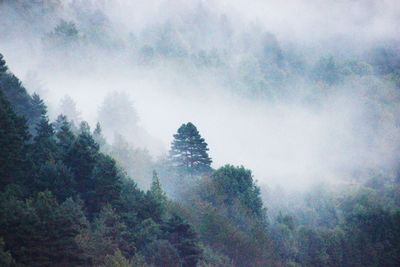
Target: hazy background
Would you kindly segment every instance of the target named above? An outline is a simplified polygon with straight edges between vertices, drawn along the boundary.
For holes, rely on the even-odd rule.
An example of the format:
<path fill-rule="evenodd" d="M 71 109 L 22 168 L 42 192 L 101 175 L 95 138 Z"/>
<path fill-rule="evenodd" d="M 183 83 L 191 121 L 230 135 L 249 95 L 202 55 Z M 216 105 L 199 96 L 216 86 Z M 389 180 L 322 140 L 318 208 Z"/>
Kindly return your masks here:
<path fill-rule="evenodd" d="M 47 8 L 37 10 L 26 1 L 3 1 L 0 16 L 0 51 L 5 57 L 10 68 L 24 83 L 30 92 L 37 91 L 47 102 L 53 120 L 60 112 L 60 100 L 67 95 L 75 101 L 82 118 L 93 126 L 104 118 L 99 117 L 104 101 L 117 92 L 129 98 L 134 109 L 121 116 L 136 117 L 124 120 L 128 125 L 123 135 L 136 147 L 147 148 L 155 159 L 167 153 L 173 135 L 181 124 L 190 121 L 196 125 L 208 144 L 215 168 L 227 163 L 243 165 L 252 170 L 261 185 L 283 185 L 296 188 L 322 181 L 336 181 L 365 172 L 394 172 L 398 157 L 399 131 L 398 127 L 399 95 L 393 83 L 374 74 L 346 76 L 340 83 L 327 86 L 308 76 L 320 58 L 333 56 L 342 63 L 354 60 L 366 61 L 371 50 L 380 45 L 388 45 L 398 49 L 400 13 L 400 5 L 395 1 L 243 1 L 239 0 L 229 1 L 137 1 L 108 0 L 100 1 L 48 1 Z M 74 23 L 77 33 L 60 34 L 55 30 L 62 20 Z M 114 138 L 114 129 L 103 126 L 109 142 Z"/>

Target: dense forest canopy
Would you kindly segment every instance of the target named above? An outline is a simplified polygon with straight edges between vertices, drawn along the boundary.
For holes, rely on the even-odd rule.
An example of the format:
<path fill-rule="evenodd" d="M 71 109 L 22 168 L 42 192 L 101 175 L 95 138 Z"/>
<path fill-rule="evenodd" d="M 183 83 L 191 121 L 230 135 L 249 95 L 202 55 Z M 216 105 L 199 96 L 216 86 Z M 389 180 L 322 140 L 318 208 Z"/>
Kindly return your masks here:
<path fill-rule="evenodd" d="M 0 266 L 96 266 L 112 267 L 153 266 L 251 266 L 304 267 L 315 266 L 388 267 L 400 265 L 400 81 L 399 4 L 395 1 L 249 1 L 199 0 L 120 1 L 0 0 Z"/>

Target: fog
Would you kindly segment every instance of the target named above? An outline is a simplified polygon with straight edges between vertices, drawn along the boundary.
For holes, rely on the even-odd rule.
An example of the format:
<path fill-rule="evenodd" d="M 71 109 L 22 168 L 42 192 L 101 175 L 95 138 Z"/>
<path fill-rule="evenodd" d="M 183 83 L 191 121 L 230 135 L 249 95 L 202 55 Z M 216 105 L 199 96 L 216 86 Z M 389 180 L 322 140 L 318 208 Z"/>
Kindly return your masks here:
<path fill-rule="evenodd" d="M 140 141 L 127 137 L 134 146 L 147 147 L 155 159 L 167 153 L 173 135 L 181 124 L 190 121 L 195 124 L 209 146 L 214 169 L 226 163 L 242 165 L 252 170 L 259 184 L 301 188 L 317 182 L 336 182 L 359 173 L 376 172 L 393 172 L 398 159 L 399 130 L 397 118 L 399 114 L 398 93 L 393 85 L 383 80 L 366 77 L 347 78 L 332 90 L 299 74 L 292 78 L 288 70 L 278 82 L 269 82 L 267 93 L 251 87 L 259 75 L 253 68 L 252 62 L 260 57 L 265 33 L 273 34 L 283 52 L 287 58 L 292 54 L 306 64 L 313 65 L 319 58 L 332 55 L 344 60 L 360 57 L 377 44 L 398 41 L 400 5 L 393 1 L 250 1 L 153 1 L 149 2 L 112 0 L 108 1 L 65 1 L 63 6 L 45 14 L 42 18 L 33 18 L 3 6 L 0 15 L 0 24 L 7 25 L 0 32 L 0 51 L 5 57 L 10 68 L 24 83 L 30 92 L 36 91 L 46 100 L 52 120 L 59 114 L 60 101 L 66 94 L 73 98 L 82 117 L 93 127 L 98 120 L 99 110 L 105 98 L 114 92 L 127 93 L 136 110 L 139 126 L 147 135 Z M 186 51 L 187 56 L 168 57 L 154 56 L 147 62 L 140 53 L 146 45 L 156 44 L 162 30 L 172 26 L 167 39 Z M 74 21 L 79 32 L 80 41 L 67 46 L 56 46 L 49 49 L 45 39 L 61 19 Z M 222 63 L 210 64 L 205 67 L 192 63 L 191 57 L 202 50 L 212 53 L 216 50 Z M 113 129 L 106 129 L 108 141 L 113 141 Z M 7 6 L 9 1 L 0 1 Z"/>

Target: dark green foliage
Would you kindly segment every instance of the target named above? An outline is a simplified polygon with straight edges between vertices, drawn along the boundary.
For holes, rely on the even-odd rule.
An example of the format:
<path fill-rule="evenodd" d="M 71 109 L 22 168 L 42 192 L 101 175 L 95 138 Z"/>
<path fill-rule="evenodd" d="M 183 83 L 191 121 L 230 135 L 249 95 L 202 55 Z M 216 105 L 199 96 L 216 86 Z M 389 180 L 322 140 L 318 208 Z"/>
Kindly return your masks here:
<path fill-rule="evenodd" d="M 5 74 L 8 69 L 8 68 L 4 59 L 3 60 L 3 56 L 0 52 L 0 75 Z"/>
<path fill-rule="evenodd" d="M 36 136 L 34 137 L 33 152 L 33 157 L 34 163 L 38 166 L 48 161 L 53 161 L 59 159 L 59 151 L 56 142 L 53 126 L 49 121 L 47 117 L 43 116 L 41 120 L 38 124 L 36 130 Z"/>
<path fill-rule="evenodd" d="M 77 191 L 82 194 L 84 199 L 88 192 L 93 186 L 90 178 L 92 174 L 93 169 L 97 162 L 99 154 L 99 146 L 95 142 L 93 138 L 90 133 L 90 131 L 84 123 L 83 125 L 80 134 L 79 134 L 69 150 L 66 157 L 66 164 L 72 171 L 74 175 L 75 179 L 77 183 Z"/>
<path fill-rule="evenodd" d="M 135 248 L 132 243 L 127 243 L 127 228 L 115 211 L 110 205 L 106 205 L 101 211 L 97 217 L 93 221 L 90 232 L 86 233 L 86 237 L 82 239 L 81 244 L 93 265 L 96 266 L 100 265 L 105 259 L 107 255 L 112 255 L 119 250 L 121 250 L 125 256 L 133 255 Z"/>
<path fill-rule="evenodd" d="M 105 257 L 104 264 L 101 265 L 101 267 L 130 267 L 132 266 L 129 262 L 122 254 L 120 250 L 117 250 L 114 254 L 110 255 L 108 255 Z"/>
<path fill-rule="evenodd" d="M 174 134 L 174 139 L 171 145 L 171 149 L 169 155 L 172 165 L 180 170 L 188 173 L 192 175 L 197 174 L 207 173 L 211 171 L 210 165 L 212 161 L 208 154 L 208 150 L 207 144 L 200 134 L 196 127 L 190 122 L 186 124 L 182 124 L 175 135 Z"/>
<path fill-rule="evenodd" d="M 57 119 L 54 124 L 56 139 L 57 144 L 60 150 L 60 157 L 64 160 L 65 160 L 68 154 L 70 149 L 74 143 L 75 139 L 75 135 L 73 133 L 71 129 L 71 125 L 68 121 L 66 116 L 62 115 L 60 115 Z"/>
<path fill-rule="evenodd" d="M 151 264 L 155 266 L 159 266 L 178 267 L 182 266 L 181 260 L 180 260 L 178 251 L 169 241 L 165 240 L 157 240 L 148 244 L 146 248 L 144 253 L 147 261 Z M 190 266 L 195 266 L 194 264 Z"/>
<path fill-rule="evenodd" d="M 46 108 L 43 102 L 37 94 L 35 94 L 31 97 L 23 86 L 19 79 L 11 73 L 7 71 L 7 67 L 3 58 L 0 53 L 0 90 L 4 95 L 4 96 L 11 104 L 13 110 L 17 115 L 22 116 L 26 119 L 29 128 L 30 134 L 35 134 L 35 129 L 37 124 L 41 119 L 41 118 L 46 112 Z"/>
<path fill-rule="evenodd" d="M 174 215 L 163 225 L 162 229 L 164 233 L 165 238 L 175 247 L 182 261 L 182 266 L 187 267 L 192 266 L 196 266 L 197 262 L 201 259 L 202 255 L 202 251 L 200 247 L 199 247 L 197 235 L 191 226 L 191 225 L 184 221 L 180 216 Z"/>
<path fill-rule="evenodd" d="M 70 199 L 59 205 L 50 192 L 46 191 L 38 194 L 33 198 L 23 201 L 13 197 L 7 196 L 2 196 L 0 210 L 1 215 L 0 226 L 1 233 L 16 262 L 33 266 L 76 266 L 83 264 L 84 260 L 83 252 L 79 247 L 75 239 L 78 234 L 86 227 L 86 221 L 79 205 Z"/>
<path fill-rule="evenodd" d="M 57 200 L 61 202 L 72 196 L 76 196 L 77 192 L 75 190 L 76 186 L 76 182 L 71 170 L 60 161 L 48 161 L 40 165 L 38 172 L 33 185 L 35 190 L 41 191 L 48 190 L 52 192 L 57 199 Z"/>
<path fill-rule="evenodd" d="M 107 204 L 115 204 L 119 199 L 121 188 L 121 178 L 118 172 L 115 161 L 111 157 L 99 154 L 97 158 L 97 161 L 93 168 L 92 172 L 87 183 L 86 193 L 83 196 L 89 213 L 94 213 L 99 212 L 101 208 Z"/>
<path fill-rule="evenodd" d="M 265 215 L 265 211 L 263 208 L 263 204 L 260 195 L 260 191 L 253 180 L 253 178 L 250 170 L 245 169 L 243 166 L 239 167 L 235 167 L 231 165 L 225 165 L 214 172 L 212 176 L 212 182 L 215 189 L 215 196 L 219 199 L 214 201 L 221 201 L 229 207 L 234 207 L 236 202 L 238 201 L 240 205 L 248 210 L 250 215 L 261 218 Z"/>
<path fill-rule="evenodd" d="M 25 177 L 28 171 L 29 166 L 28 162 L 27 153 L 28 148 L 27 143 L 29 139 L 29 135 L 23 118 L 18 117 L 13 111 L 9 103 L 5 98 L 2 92 L 0 90 L 0 166 L 0 189 L 2 190 L 8 184 L 14 182 L 20 182 L 27 177 Z"/>
<path fill-rule="evenodd" d="M 6 267 L 10 267 L 14 265 L 15 263 L 9 251 L 5 251 L 4 249 L 5 243 L 3 239 L 3 238 L 0 237 L 0 266 Z"/>

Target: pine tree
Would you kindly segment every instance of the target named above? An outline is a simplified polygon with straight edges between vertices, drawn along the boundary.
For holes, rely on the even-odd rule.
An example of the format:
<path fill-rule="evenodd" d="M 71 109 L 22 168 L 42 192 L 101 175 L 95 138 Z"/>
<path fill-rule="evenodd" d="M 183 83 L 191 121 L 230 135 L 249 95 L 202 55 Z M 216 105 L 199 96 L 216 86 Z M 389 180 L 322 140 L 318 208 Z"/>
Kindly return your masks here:
<path fill-rule="evenodd" d="M 94 140 L 92 136 L 88 127 L 87 123 L 83 123 L 81 128 L 80 133 L 72 145 L 67 154 L 65 162 L 67 166 L 71 169 L 74 175 L 77 186 L 76 190 L 80 193 L 83 198 L 85 198 L 84 196 L 93 186 L 91 179 L 93 169 L 96 165 L 99 154 L 99 147 Z"/>
<path fill-rule="evenodd" d="M 36 128 L 36 135 L 34 138 L 33 153 L 34 159 L 33 157 L 34 162 L 38 165 L 42 164 L 47 161 L 53 160 L 57 160 L 59 156 L 58 148 L 56 142 L 53 126 L 49 121 L 46 115 L 43 115 L 41 119 Z"/>
<path fill-rule="evenodd" d="M 4 73 L 8 70 L 8 66 L 7 68 L 6 63 L 4 59 L 3 60 L 3 56 L 0 52 L 0 75 Z"/>
<path fill-rule="evenodd" d="M 95 130 L 93 132 L 93 137 L 96 142 L 100 147 L 100 148 L 104 149 L 106 144 L 106 140 L 102 133 L 102 129 L 100 124 L 101 123 L 97 122 Z"/>
<path fill-rule="evenodd" d="M 165 237 L 177 250 L 182 261 L 182 266 L 185 267 L 196 266 L 198 261 L 202 258 L 202 249 L 199 247 L 197 234 L 193 229 L 190 224 L 186 223 L 182 218 L 174 214 L 162 227 Z"/>
<path fill-rule="evenodd" d="M 13 111 L 9 103 L 5 98 L 2 92 L 0 90 L 0 191 L 8 184 L 12 182 L 22 182 L 22 180 L 27 178 L 29 167 L 29 162 L 26 155 L 28 148 L 27 143 L 29 140 L 29 136 L 26 124 L 24 119 L 17 116 Z"/>
<path fill-rule="evenodd" d="M 166 195 L 162 188 L 157 174 L 156 171 L 153 171 L 153 177 L 151 186 L 149 191 L 147 191 L 145 200 L 143 204 L 142 209 L 148 210 L 148 214 L 155 222 L 160 223 L 162 220 L 166 211 L 167 199 Z"/>
<path fill-rule="evenodd" d="M 64 160 L 70 149 L 75 140 L 75 136 L 72 131 L 71 129 L 71 125 L 68 121 L 67 117 L 63 115 L 59 115 L 54 124 L 55 133 L 56 135 L 57 145 L 59 146 L 61 157 Z"/>
<path fill-rule="evenodd" d="M 84 199 L 88 210 L 91 214 L 99 212 L 104 205 L 109 204 L 115 204 L 119 198 L 121 190 L 121 179 L 117 169 L 115 161 L 109 156 L 100 153 L 97 158 L 97 161 L 93 169 L 90 179 L 90 183 L 87 188 L 87 193 Z"/>
<path fill-rule="evenodd" d="M 156 171 L 153 171 L 153 174 L 152 183 L 149 191 L 152 196 L 159 202 L 164 206 L 167 200 L 167 199 L 166 195 L 161 186 L 160 181 L 158 175 Z"/>
<path fill-rule="evenodd" d="M 84 255 L 77 242 L 76 238 L 87 225 L 87 222 L 83 214 L 79 205 L 70 199 L 59 205 L 56 200 L 49 191 L 38 193 L 35 197 L 24 201 L 19 200 L 15 198 L 2 199 L 0 207 L 1 218 L 0 223 L 0 233 L 4 238 L 11 253 L 19 265 L 36 267 L 49 266 L 58 266 L 62 267 L 73 266 L 80 266 L 84 261 Z"/>
<path fill-rule="evenodd" d="M 211 166 L 212 161 L 208 154 L 208 150 L 207 144 L 200 134 L 196 127 L 190 122 L 186 124 L 182 124 L 182 126 L 178 129 L 177 134 L 174 135 L 174 139 L 172 143 L 169 157 L 174 167 L 176 167 L 180 170 L 190 173 L 191 175 L 198 174 L 206 173 L 211 171 Z"/>

